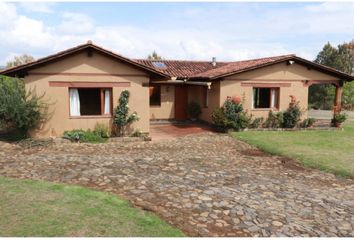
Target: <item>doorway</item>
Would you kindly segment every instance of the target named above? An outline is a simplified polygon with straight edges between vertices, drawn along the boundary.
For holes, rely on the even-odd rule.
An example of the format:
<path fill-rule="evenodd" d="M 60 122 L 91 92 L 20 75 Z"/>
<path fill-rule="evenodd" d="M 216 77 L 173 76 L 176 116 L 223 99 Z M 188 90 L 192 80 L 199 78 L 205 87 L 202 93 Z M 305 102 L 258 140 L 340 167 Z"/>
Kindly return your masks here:
<path fill-rule="evenodd" d="M 175 120 L 181 120 L 179 121 L 186 120 L 187 120 L 188 116 L 187 115 L 188 95 L 188 90 L 187 86 L 177 86 L 179 85 L 175 86 Z"/>

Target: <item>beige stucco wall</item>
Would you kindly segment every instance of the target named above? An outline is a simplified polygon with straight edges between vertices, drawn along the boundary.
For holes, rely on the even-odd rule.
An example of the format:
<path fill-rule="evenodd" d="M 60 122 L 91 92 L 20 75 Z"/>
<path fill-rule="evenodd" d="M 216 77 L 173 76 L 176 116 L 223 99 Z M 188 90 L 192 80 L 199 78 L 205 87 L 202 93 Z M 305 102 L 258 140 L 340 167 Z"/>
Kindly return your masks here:
<path fill-rule="evenodd" d="M 150 106 L 150 120 L 167 119 L 173 119 L 175 115 L 174 103 L 175 95 L 175 90 L 174 86 L 170 85 L 162 85 L 161 88 L 161 105 L 159 106 Z"/>
<path fill-rule="evenodd" d="M 33 136 L 38 137 L 61 136 L 65 130 L 78 129 L 93 129 L 97 122 L 111 124 L 111 118 L 103 117 L 94 117 L 70 118 L 69 113 L 69 94 L 68 87 L 49 87 L 49 81 L 101 82 L 130 82 L 130 87 L 113 87 L 112 91 L 114 108 L 117 104 L 120 93 L 124 90 L 130 90 L 130 96 L 129 105 L 131 112 L 136 111 L 140 117 L 140 120 L 132 125 L 132 128 L 147 132 L 149 131 L 149 88 L 141 85 L 149 82 L 149 77 L 142 71 L 125 63 L 118 61 L 95 52 L 92 57 L 88 57 L 86 53 L 80 53 L 40 68 L 34 69 L 25 78 L 26 88 L 31 89 L 35 88 L 38 94 L 45 93 L 45 98 L 51 102 L 49 112 L 53 113 L 50 119 L 38 129 L 31 133 Z M 85 73 L 85 75 L 41 75 L 44 73 Z M 100 75 L 93 75 L 98 73 Z"/>
<path fill-rule="evenodd" d="M 339 80 L 336 78 L 313 69 L 310 70 L 304 66 L 296 63 L 293 65 L 288 65 L 285 63 L 280 63 L 271 66 L 239 74 L 237 74 L 227 77 L 222 81 L 220 82 L 221 86 L 220 97 L 220 104 L 222 105 L 228 96 L 240 96 L 243 100 L 244 108 L 250 112 L 254 117 L 267 117 L 269 109 L 252 109 L 252 99 L 253 95 L 252 86 L 241 86 L 241 83 L 270 84 L 283 83 L 288 83 L 292 86 L 284 86 L 280 87 L 279 110 L 283 111 L 287 108 L 290 101 L 290 95 L 294 95 L 300 103 L 301 108 L 305 111 L 303 117 L 304 119 L 307 115 L 308 99 L 308 87 L 304 85 L 303 80 L 323 80 L 324 82 L 330 80 Z"/>

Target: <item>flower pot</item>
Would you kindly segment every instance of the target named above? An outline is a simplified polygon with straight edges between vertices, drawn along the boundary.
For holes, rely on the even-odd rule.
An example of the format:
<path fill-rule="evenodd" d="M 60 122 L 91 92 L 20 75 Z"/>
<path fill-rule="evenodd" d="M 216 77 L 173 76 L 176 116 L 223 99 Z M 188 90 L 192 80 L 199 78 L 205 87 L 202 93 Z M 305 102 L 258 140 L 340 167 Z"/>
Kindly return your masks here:
<path fill-rule="evenodd" d="M 341 123 L 339 122 L 335 122 L 334 124 L 336 128 L 340 128 L 341 127 Z"/>

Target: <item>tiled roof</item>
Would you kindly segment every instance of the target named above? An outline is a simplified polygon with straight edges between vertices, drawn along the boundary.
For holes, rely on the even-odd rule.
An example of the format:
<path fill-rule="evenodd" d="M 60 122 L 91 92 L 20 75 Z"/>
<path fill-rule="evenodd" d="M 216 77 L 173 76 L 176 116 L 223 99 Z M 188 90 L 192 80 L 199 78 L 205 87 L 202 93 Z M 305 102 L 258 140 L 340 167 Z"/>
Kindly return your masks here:
<path fill-rule="evenodd" d="M 160 71 L 172 77 L 185 78 L 189 78 L 207 71 L 227 65 L 227 63 L 225 62 L 217 62 L 216 67 L 213 67 L 210 61 L 198 61 L 170 60 L 152 60 L 140 59 L 136 59 L 137 63 L 143 64 L 151 68 L 155 68 L 155 70 Z M 154 63 L 158 63 L 157 62 L 165 63 L 163 64 L 167 67 L 161 68 L 154 66 Z"/>
<path fill-rule="evenodd" d="M 172 60 L 154 60 L 136 59 L 137 62 L 155 70 L 170 76 L 171 77 L 194 79 L 207 79 L 211 80 L 255 69 L 284 61 L 293 60 L 299 63 L 306 65 L 311 68 L 317 69 L 326 73 L 334 75 L 344 80 L 353 81 L 354 77 L 332 68 L 298 57 L 292 53 L 288 55 L 284 55 L 240 61 L 228 62 L 217 62 L 215 67 L 213 66 L 211 61 L 194 61 Z M 165 68 L 157 67 L 153 62 L 159 62 L 164 64 Z"/>
<path fill-rule="evenodd" d="M 221 77 L 225 75 L 230 75 L 236 73 L 254 68 L 258 68 L 259 67 L 288 59 L 292 57 L 294 57 L 294 55 L 282 55 L 284 56 L 279 56 L 263 58 L 241 61 L 230 62 L 222 66 L 210 69 L 210 70 L 203 72 L 199 74 L 195 74 L 194 77 L 208 78 L 212 78 Z"/>
<path fill-rule="evenodd" d="M 231 74 L 246 70 L 251 68 L 258 67 L 276 62 L 285 60 L 295 56 L 296 55 L 284 55 L 280 56 L 270 57 L 250 60 L 229 62 L 217 62 L 215 67 L 213 66 L 211 61 L 195 61 L 173 60 L 158 60 L 136 59 L 135 61 L 142 64 L 173 77 L 184 78 L 215 78 L 227 74 Z M 156 67 L 155 63 L 163 63 L 166 67 Z"/>

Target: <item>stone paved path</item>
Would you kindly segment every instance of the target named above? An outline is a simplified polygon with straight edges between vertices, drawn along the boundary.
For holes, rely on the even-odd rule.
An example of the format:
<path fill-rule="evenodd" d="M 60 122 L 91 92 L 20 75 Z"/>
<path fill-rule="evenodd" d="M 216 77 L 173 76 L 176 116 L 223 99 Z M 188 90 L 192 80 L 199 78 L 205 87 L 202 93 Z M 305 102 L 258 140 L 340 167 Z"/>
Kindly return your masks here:
<path fill-rule="evenodd" d="M 354 236 L 354 180 L 336 178 L 334 175 L 310 169 L 304 169 L 292 160 L 273 156 L 268 156 L 244 143 L 225 135 L 209 133 L 203 133 L 165 141 L 132 143 L 82 144 L 56 144 L 44 149 L 35 149 L 23 150 L 8 144 L 0 144 L 0 175 L 11 177 L 39 179 L 80 185 L 115 193 L 129 200 L 136 206 L 155 212 L 171 224 L 178 227 L 191 236 Z"/>

